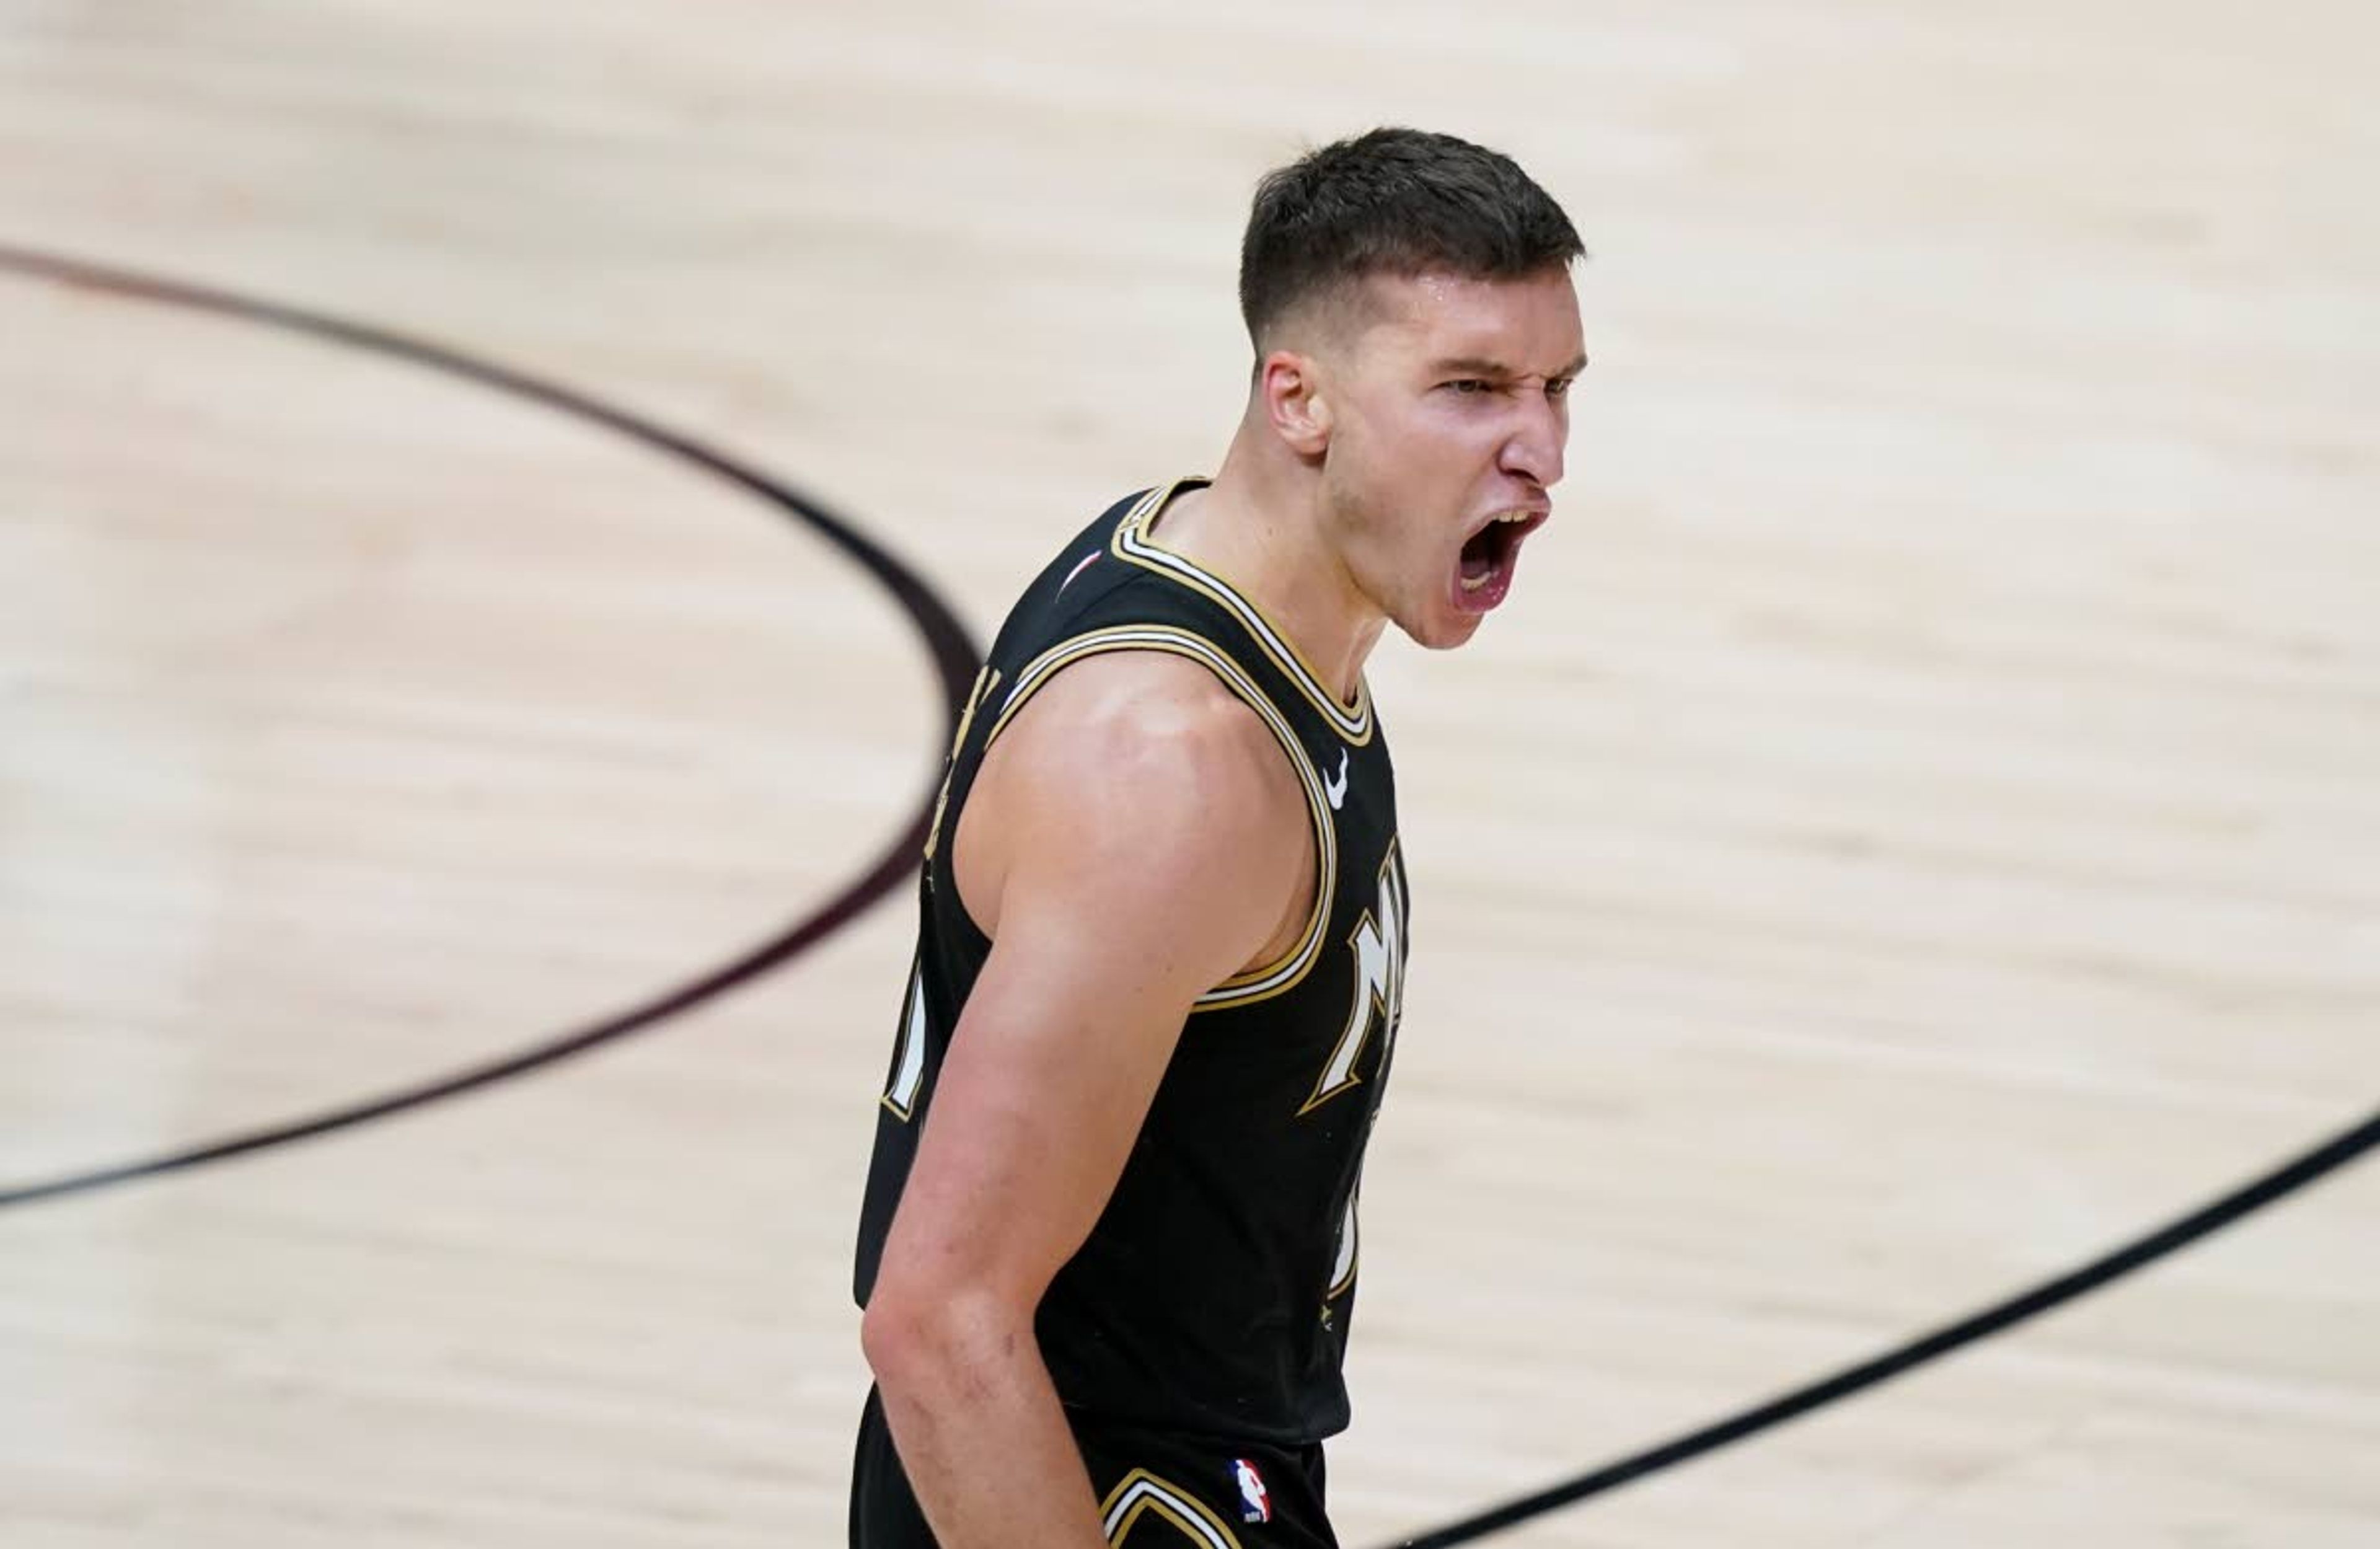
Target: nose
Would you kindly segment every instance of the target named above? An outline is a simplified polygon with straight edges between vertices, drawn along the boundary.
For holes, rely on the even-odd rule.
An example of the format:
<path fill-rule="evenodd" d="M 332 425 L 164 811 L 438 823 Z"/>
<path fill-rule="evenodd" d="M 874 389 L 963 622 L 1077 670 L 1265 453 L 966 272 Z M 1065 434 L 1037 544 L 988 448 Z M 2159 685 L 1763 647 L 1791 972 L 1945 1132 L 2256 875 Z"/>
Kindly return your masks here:
<path fill-rule="evenodd" d="M 1548 489 L 1560 482 L 1564 472 L 1564 454 L 1568 433 L 1566 406 L 1560 398 L 1543 393 L 1524 395 L 1518 413 L 1520 418 L 1502 445 L 1499 459 L 1500 471 L 1526 478 Z"/>

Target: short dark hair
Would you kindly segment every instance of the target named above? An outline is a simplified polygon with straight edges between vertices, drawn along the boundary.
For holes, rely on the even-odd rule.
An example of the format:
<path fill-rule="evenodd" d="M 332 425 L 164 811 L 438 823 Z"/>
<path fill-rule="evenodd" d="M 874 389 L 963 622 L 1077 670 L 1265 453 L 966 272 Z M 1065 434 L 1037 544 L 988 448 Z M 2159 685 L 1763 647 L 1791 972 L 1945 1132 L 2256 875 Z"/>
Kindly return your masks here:
<path fill-rule="evenodd" d="M 1242 248 L 1239 290 L 1243 319 L 1259 349 L 1267 329 L 1300 303 L 1333 287 L 1377 274 L 1405 276 L 1440 270 L 1468 279 L 1522 278 L 1567 263 L 1585 250 L 1562 208 L 1507 156 L 1452 136 L 1390 126 L 1324 146 L 1267 175 L 1257 186 Z"/>

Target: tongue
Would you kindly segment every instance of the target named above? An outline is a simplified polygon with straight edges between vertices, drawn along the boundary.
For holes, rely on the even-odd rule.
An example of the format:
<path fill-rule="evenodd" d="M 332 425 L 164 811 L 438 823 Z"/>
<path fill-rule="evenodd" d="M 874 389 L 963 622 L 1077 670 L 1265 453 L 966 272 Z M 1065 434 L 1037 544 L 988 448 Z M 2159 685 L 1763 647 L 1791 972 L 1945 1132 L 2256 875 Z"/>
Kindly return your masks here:
<path fill-rule="evenodd" d="M 1467 581 L 1476 581 L 1490 576 L 1498 567 L 1497 545 L 1488 532 L 1482 532 L 1464 544 L 1460 556 L 1461 577 Z"/>

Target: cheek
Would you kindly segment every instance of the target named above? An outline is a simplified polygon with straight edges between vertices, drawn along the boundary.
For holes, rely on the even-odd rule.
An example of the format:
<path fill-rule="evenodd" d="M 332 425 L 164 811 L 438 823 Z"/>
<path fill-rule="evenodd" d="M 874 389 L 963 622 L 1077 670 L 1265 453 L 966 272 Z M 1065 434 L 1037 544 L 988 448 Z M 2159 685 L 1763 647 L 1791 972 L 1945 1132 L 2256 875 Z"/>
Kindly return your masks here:
<path fill-rule="evenodd" d="M 1500 449 L 1509 438 L 1509 428 L 1485 408 L 1417 421 L 1399 441 L 1393 455 L 1398 457 L 1405 488 L 1440 503 L 1468 500 L 1483 481 L 1494 476 Z"/>
<path fill-rule="evenodd" d="M 1360 590 L 1391 613 L 1402 615 L 1431 592 L 1441 567 L 1423 526 L 1413 519 L 1406 501 L 1398 498 L 1399 486 L 1392 480 L 1366 489 L 1341 488 L 1330 504 L 1336 547 Z"/>
<path fill-rule="evenodd" d="M 1448 491 L 1456 482 L 1437 475 L 1426 458 L 1409 464 L 1393 459 L 1348 468 L 1345 479 L 1335 481 L 1330 503 L 1340 544 L 1352 561 L 1374 581 L 1398 579 L 1411 586 L 1416 567 L 1436 567 L 1442 557 L 1448 521 Z"/>
<path fill-rule="evenodd" d="M 1420 506 L 1410 507 L 1382 532 L 1381 562 L 1393 572 L 1385 579 L 1389 592 L 1402 602 L 1404 611 L 1417 619 L 1434 614 L 1451 581 L 1447 549 L 1439 528 L 1424 518 Z"/>

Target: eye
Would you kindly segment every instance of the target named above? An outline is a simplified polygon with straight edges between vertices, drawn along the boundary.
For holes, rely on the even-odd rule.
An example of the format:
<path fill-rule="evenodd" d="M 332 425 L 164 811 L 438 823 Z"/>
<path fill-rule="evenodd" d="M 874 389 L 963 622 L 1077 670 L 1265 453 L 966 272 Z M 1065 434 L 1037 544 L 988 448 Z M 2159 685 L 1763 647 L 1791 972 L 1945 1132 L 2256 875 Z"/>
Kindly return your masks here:
<path fill-rule="evenodd" d="M 1492 384 L 1484 379 L 1469 378 L 1453 380 L 1442 385 L 1461 396 L 1475 396 L 1486 394 L 1493 390 Z"/>
<path fill-rule="evenodd" d="M 1548 380 L 1546 390 L 1548 396 L 1558 398 L 1565 396 L 1574 383 L 1575 377 L 1558 377 Z"/>

